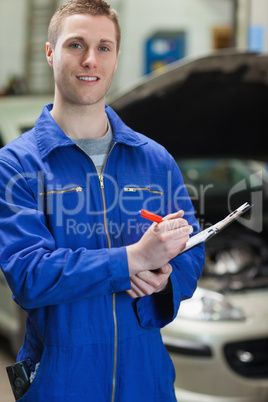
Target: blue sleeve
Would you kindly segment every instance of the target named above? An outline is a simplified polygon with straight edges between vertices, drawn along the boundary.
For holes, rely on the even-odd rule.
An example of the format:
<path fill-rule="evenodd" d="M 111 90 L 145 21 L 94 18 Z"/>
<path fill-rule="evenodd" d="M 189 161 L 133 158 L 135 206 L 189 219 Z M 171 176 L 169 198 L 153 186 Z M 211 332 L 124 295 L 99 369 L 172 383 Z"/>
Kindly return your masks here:
<path fill-rule="evenodd" d="M 0 159 L 0 262 L 3 272 L 17 302 L 24 308 L 35 308 L 55 304 L 68 303 L 95 296 L 109 294 L 130 289 L 130 284 L 126 248 L 90 250 L 85 248 L 74 250 L 64 248 L 56 248 L 54 239 L 46 224 L 46 218 L 42 210 L 38 207 L 35 197 L 22 172 Z"/>
<path fill-rule="evenodd" d="M 197 282 L 202 272 L 202 269 L 205 263 L 205 258 L 204 245 L 199 245 L 169 261 L 173 269 L 172 273 L 170 277 L 172 288 L 171 292 L 157 293 L 150 296 L 146 296 L 137 300 L 137 313 L 140 324 L 144 327 L 156 327 L 160 328 L 171 322 L 177 315 L 181 301 L 190 298 L 193 294 L 197 286 Z M 172 178 L 172 193 L 171 198 L 166 201 L 166 209 L 167 213 L 177 212 L 180 208 L 186 212 L 184 218 L 194 227 L 194 234 L 200 231 L 200 225 L 195 217 L 193 205 L 189 196 L 181 174 L 175 161 L 171 157 L 171 163 L 169 171 Z"/>

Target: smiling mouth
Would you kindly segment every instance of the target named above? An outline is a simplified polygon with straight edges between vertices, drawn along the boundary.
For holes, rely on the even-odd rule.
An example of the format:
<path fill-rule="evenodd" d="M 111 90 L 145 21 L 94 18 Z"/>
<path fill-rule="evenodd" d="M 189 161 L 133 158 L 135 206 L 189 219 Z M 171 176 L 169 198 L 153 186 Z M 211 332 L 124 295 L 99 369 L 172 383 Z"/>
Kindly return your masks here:
<path fill-rule="evenodd" d="M 79 80 L 91 82 L 96 81 L 100 78 L 94 77 L 78 77 Z"/>

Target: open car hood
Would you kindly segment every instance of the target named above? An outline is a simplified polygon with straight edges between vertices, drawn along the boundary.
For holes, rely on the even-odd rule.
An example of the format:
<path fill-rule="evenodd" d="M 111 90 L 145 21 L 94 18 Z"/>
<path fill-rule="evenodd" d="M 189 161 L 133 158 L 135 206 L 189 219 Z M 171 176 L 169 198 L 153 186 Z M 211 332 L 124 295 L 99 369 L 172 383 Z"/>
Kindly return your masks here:
<path fill-rule="evenodd" d="M 255 53 L 240 53 L 232 51 L 221 51 L 205 57 L 190 60 L 185 59 L 168 66 L 161 73 L 157 72 L 144 77 L 130 88 L 115 95 L 110 99 L 109 103 L 124 121 L 134 129 L 145 134 L 165 146 L 175 158 L 203 157 L 223 157 L 252 158 L 262 160 L 267 160 L 267 150 L 263 145 L 263 140 L 266 136 L 268 121 L 267 105 L 268 101 L 268 56 Z"/>
<path fill-rule="evenodd" d="M 178 162 L 191 197 L 191 188 L 199 190 L 202 184 L 209 190 L 202 194 L 195 191 L 192 195 L 197 218 L 204 229 L 226 216 L 229 208 L 229 212 L 245 202 L 255 205 L 251 216 L 247 216 L 250 224 L 255 221 L 262 224 L 253 232 L 251 227 L 235 222 L 220 234 L 206 243 L 207 263 L 203 271 L 202 280 L 204 287 L 222 292 L 250 289 L 268 288 L 267 272 L 268 262 L 267 240 L 268 228 L 267 200 L 268 196 L 268 184 L 263 173 L 258 185 L 253 183 L 253 178 L 260 169 L 266 169 L 268 152 L 264 144 L 268 123 L 268 56 L 248 52 L 222 51 L 201 58 L 176 62 L 166 67 L 161 73 L 157 72 L 144 77 L 135 84 L 110 98 L 109 103 L 124 121 L 134 129 L 154 139 L 166 147 Z M 190 180 L 194 172 L 200 181 Z M 194 167 L 195 160 L 204 161 L 203 165 L 199 163 Z M 257 161 L 263 161 L 262 168 Z M 187 162 L 191 163 L 188 170 Z"/>

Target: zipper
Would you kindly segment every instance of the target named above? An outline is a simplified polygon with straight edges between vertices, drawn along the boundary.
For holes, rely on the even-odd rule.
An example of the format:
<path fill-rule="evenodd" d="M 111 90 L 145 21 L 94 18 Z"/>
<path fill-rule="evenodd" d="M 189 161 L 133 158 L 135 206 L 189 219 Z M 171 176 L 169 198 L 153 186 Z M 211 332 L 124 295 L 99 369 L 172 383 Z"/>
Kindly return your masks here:
<path fill-rule="evenodd" d="M 108 248 L 111 248 L 111 243 L 107 227 L 106 218 L 106 204 L 104 190 L 104 180 L 103 175 L 106 164 L 109 157 L 116 143 L 114 143 L 111 148 L 105 160 L 104 164 L 102 168 L 101 174 L 99 174 L 99 178 L 100 186 L 102 194 L 103 203 L 104 219 L 104 226 L 105 232 L 108 242 Z"/>
<path fill-rule="evenodd" d="M 101 189 L 104 189 L 104 185 L 103 174 L 100 174 L 99 177 L 100 185 Z"/>
<path fill-rule="evenodd" d="M 116 293 L 114 293 L 113 296 L 113 311 L 114 329 L 114 340 L 115 338 L 114 345 L 114 357 L 113 376 L 113 382 L 112 397 L 111 401 L 114 402 L 115 398 L 116 379 L 117 363 L 117 356 L 118 338 L 117 325 L 116 306 Z"/>
<path fill-rule="evenodd" d="M 118 336 L 117 318 L 116 313 L 116 292 L 113 295 L 113 311 L 114 333 L 114 351 L 113 374 L 113 382 L 111 402 L 114 402 L 115 398 L 116 379 L 117 363 L 117 358 Z M 109 157 L 112 151 L 116 144 L 116 141 L 112 146 L 106 158 L 100 174 L 98 174 L 101 191 L 103 203 L 104 223 L 104 228 L 108 243 L 108 248 L 111 248 L 111 242 L 107 227 L 106 216 L 106 204 L 104 190 L 104 176 L 103 176 L 106 164 Z M 90 157 L 80 146 L 76 144 L 77 147 L 84 153 L 85 153 L 92 162 L 95 167 L 96 171 L 97 171 L 96 167 L 94 163 Z"/>
<path fill-rule="evenodd" d="M 117 363 L 117 355 L 118 339 L 118 335 L 116 309 L 116 293 L 114 293 L 113 296 L 113 310 L 114 332 L 114 352 L 113 373 L 113 382 L 112 395 L 111 402 L 114 402 L 115 398 L 116 379 Z M 104 182 L 103 175 L 106 164 L 109 157 L 116 143 L 114 143 L 109 152 L 104 163 L 101 173 L 99 176 L 100 185 L 102 193 L 104 212 L 104 227 L 108 242 L 108 247 L 111 248 L 111 242 L 107 227 L 106 220 L 106 204 L 104 190 Z"/>
<path fill-rule="evenodd" d="M 163 195 L 163 192 L 161 191 L 151 190 L 150 188 L 144 187 L 124 187 L 124 191 L 127 192 L 132 192 L 143 191 L 147 191 L 151 193 Z"/>
<path fill-rule="evenodd" d="M 64 190 L 52 190 L 47 192 L 39 193 L 39 195 L 43 195 L 56 194 L 61 194 L 71 192 L 79 192 L 83 191 L 83 188 L 79 186 L 77 187 L 76 187 Z"/>

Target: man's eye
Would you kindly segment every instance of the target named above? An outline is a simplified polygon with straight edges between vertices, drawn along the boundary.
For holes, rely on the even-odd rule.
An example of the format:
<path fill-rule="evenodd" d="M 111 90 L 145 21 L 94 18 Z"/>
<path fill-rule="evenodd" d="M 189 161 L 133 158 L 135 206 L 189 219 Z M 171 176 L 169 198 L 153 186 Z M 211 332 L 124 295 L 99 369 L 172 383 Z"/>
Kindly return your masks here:
<path fill-rule="evenodd" d="M 99 48 L 101 51 L 105 51 L 104 52 L 109 50 L 108 47 L 104 46 L 102 46 Z"/>
<path fill-rule="evenodd" d="M 77 49 L 81 48 L 81 45 L 77 43 L 73 43 L 75 44 L 71 44 L 71 47 L 75 49 Z"/>

